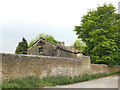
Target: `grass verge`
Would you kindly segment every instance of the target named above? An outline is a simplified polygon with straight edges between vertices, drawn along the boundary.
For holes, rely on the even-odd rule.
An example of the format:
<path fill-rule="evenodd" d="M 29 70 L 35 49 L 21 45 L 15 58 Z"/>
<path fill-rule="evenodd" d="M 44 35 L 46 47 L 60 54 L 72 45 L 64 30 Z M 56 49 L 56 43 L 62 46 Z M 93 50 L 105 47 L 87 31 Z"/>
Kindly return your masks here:
<path fill-rule="evenodd" d="M 54 76 L 47 77 L 42 79 L 37 76 L 30 76 L 17 79 L 13 79 L 7 80 L 2 83 L 2 88 L 41 88 L 46 86 L 50 86 L 63 85 L 71 84 L 81 82 L 90 80 L 100 78 L 107 76 L 108 76 L 120 73 L 120 72 L 115 72 L 117 73 L 110 74 L 102 73 L 92 74 L 90 75 L 86 74 L 83 76 L 77 76 L 73 77 L 69 76 L 58 76 L 54 77 Z"/>

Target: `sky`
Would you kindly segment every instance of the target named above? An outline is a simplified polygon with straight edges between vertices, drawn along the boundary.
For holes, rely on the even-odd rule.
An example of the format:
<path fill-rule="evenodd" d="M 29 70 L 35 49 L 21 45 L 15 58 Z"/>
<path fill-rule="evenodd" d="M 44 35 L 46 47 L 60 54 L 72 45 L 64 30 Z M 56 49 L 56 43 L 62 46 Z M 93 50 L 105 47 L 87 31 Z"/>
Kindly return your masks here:
<path fill-rule="evenodd" d="M 22 39 L 24 37 L 28 42 L 28 44 L 31 40 L 36 38 L 38 34 L 43 33 L 50 35 L 51 35 L 57 40 L 61 42 L 64 41 L 66 46 L 72 45 L 77 38 L 77 36 L 75 32 L 73 31 L 75 27 L 76 26 L 80 25 L 81 17 L 86 14 L 89 10 L 93 10 L 97 8 L 99 4 L 100 6 L 103 5 L 105 3 L 109 4 L 112 3 L 118 10 L 118 4 L 119 0 L 0 0 L 0 52 L 9 53 L 14 53 L 16 48 L 18 44 Z"/>

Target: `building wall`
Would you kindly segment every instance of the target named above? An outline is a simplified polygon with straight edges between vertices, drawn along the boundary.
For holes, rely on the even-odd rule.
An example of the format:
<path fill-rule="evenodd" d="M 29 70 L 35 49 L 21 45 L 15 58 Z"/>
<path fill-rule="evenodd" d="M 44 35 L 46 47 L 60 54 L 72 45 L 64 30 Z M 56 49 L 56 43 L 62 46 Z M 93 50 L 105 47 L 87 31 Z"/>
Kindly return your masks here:
<path fill-rule="evenodd" d="M 43 41 L 44 42 L 44 44 L 43 47 L 43 54 L 46 56 L 53 56 L 54 55 L 54 51 L 56 47 L 53 45 L 49 43 L 44 41 L 45 40 L 39 40 L 38 42 L 33 45 L 33 46 L 29 48 L 27 54 L 30 55 L 39 55 L 39 50 L 40 44 L 39 46 L 37 45 L 41 42 L 39 41 Z M 42 46 L 42 45 L 41 44 L 41 46 Z"/>
<path fill-rule="evenodd" d="M 77 54 L 75 54 L 71 52 L 69 52 L 65 50 L 61 49 L 57 49 L 55 52 L 55 56 L 62 57 L 75 58 L 77 58 Z"/>
<path fill-rule="evenodd" d="M 38 51 L 39 53 L 38 49 L 37 44 L 33 45 L 32 47 L 28 48 L 27 53 L 27 54 L 32 55 L 38 55 Z"/>
<path fill-rule="evenodd" d="M 18 78 L 32 75 L 36 75 L 41 77 L 41 78 L 49 76 L 56 76 L 61 75 L 76 76 L 81 75 L 81 76 L 85 74 L 102 73 L 111 73 L 115 72 L 120 71 L 120 66 L 110 66 L 98 64 L 90 64 L 90 57 L 86 56 L 83 56 L 81 60 L 79 59 L 68 58 L 56 57 L 46 56 L 32 55 L 28 55 L 12 54 L 0 53 L 0 57 L 2 54 L 2 80 L 8 79 L 12 77 L 14 78 Z M 0 69 L 1 71 L 1 67 Z"/>
<path fill-rule="evenodd" d="M 46 56 L 54 56 L 54 50 L 57 48 L 55 46 L 47 42 L 45 42 L 45 44 L 43 48 L 45 49 L 43 51 Z"/>
<path fill-rule="evenodd" d="M 71 52 L 66 51 L 66 50 L 61 49 L 57 49 L 55 48 L 57 47 L 52 44 L 48 42 L 46 42 L 45 43 L 44 40 L 39 40 L 38 42 L 33 45 L 33 46 L 29 48 L 27 54 L 30 55 L 39 55 L 39 46 L 38 45 L 40 41 L 42 41 L 44 42 L 44 43 L 43 47 L 43 55 L 48 56 L 53 56 L 64 57 L 73 58 L 77 58 L 77 54 L 75 54 Z"/>

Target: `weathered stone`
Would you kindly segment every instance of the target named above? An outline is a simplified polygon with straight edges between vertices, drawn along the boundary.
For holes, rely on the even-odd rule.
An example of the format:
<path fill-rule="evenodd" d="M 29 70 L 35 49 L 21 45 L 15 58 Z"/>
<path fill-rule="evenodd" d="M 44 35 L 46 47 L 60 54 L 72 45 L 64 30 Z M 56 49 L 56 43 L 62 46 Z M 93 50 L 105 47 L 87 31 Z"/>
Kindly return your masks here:
<path fill-rule="evenodd" d="M 73 58 L 77 58 L 78 57 L 79 58 L 82 54 L 83 53 L 79 51 L 79 52 L 80 53 L 76 52 L 76 49 L 75 51 L 71 50 L 64 46 L 64 43 L 57 45 L 59 44 L 55 44 L 46 40 L 42 38 L 41 38 L 33 44 L 34 45 L 29 48 L 28 49 L 27 54 L 30 55 L 38 55 L 51 56 L 64 57 Z"/>
<path fill-rule="evenodd" d="M 71 58 L 60 57 L 46 56 L 34 55 L 30 55 L 14 54 L 0 53 L 1 56 L 2 54 L 2 67 L 0 69 L 2 68 L 2 72 L 0 71 L 2 73 L 2 78 L 3 80 L 8 79 L 11 77 L 15 78 L 28 76 L 32 75 L 36 75 L 41 77 L 41 78 L 49 76 L 55 76 L 62 75 L 75 76 L 87 74 L 100 73 L 113 73 L 119 71 L 120 71 L 120 66 L 109 66 L 102 64 L 90 64 L 90 57 L 88 56 L 83 56 L 79 59 Z"/>
<path fill-rule="evenodd" d="M 114 65 L 110 66 L 102 64 L 91 64 L 90 67 L 90 72 L 91 74 L 96 73 L 105 73 L 109 74 L 114 73 L 120 71 L 120 66 Z"/>
<path fill-rule="evenodd" d="M 59 57 L 46 56 L 34 55 L 28 55 L 12 54 L 2 53 L 2 68 L 3 74 L 2 72 L 3 77 L 2 75 L 3 80 L 7 79 L 11 77 L 15 78 L 17 77 L 21 77 L 33 75 L 37 75 L 41 77 L 42 78 L 48 76 L 67 75 L 73 76 L 82 75 L 81 71 L 84 72 L 84 69 L 82 69 L 82 64 L 84 61 L 76 59 L 71 58 Z M 90 66 L 90 64 L 85 63 L 83 64 L 87 67 L 86 68 Z M 89 60 L 88 61 L 89 63 Z"/>

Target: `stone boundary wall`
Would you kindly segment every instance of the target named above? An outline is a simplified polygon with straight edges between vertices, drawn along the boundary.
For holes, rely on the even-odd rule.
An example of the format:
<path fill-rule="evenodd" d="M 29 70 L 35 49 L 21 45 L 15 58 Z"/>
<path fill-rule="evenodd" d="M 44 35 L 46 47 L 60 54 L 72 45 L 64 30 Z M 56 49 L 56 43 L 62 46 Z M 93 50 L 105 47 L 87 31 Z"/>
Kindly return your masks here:
<path fill-rule="evenodd" d="M 90 67 L 90 72 L 91 74 L 98 73 L 105 73 L 109 74 L 114 73 L 120 71 L 120 65 L 116 66 L 116 65 L 109 66 L 104 64 L 91 64 Z"/>
<path fill-rule="evenodd" d="M 20 77 L 28 76 L 33 75 L 37 75 L 41 77 L 41 78 L 49 76 L 68 75 L 71 76 L 83 75 L 87 73 L 89 73 L 90 69 L 90 57 L 85 56 L 85 57 L 82 58 L 82 60 L 78 59 L 56 57 L 46 56 L 30 55 L 11 54 L 3 53 L 0 53 L 1 54 L 2 54 L 2 78 L 3 80 L 8 79 L 11 77 L 15 78 Z"/>
<path fill-rule="evenodd" d="M 88 56 L 84 56 L 80 59 L 67 58 L 61 57 L 42 56 L 36 55 L 28 55 L 16 54 L 0 53 L 0 56 L 2 56 L 2 69 L 0 67 L 0 70 L 2 70 L 2 76 L 2 80 L 8 79 L 12 77 L 15 78 L 27 76 L 34 75 L 40 76 L 41 78 L 49 76 L 56 76 L 61 75 L 76 76 L 81 75 L 81 76 L 85 74 L 102 73 L 113 73 L 119 71 L 120 71 L 120 66 L 109 66 L 102 64 L 90 64 L 90 57 Z"/>

